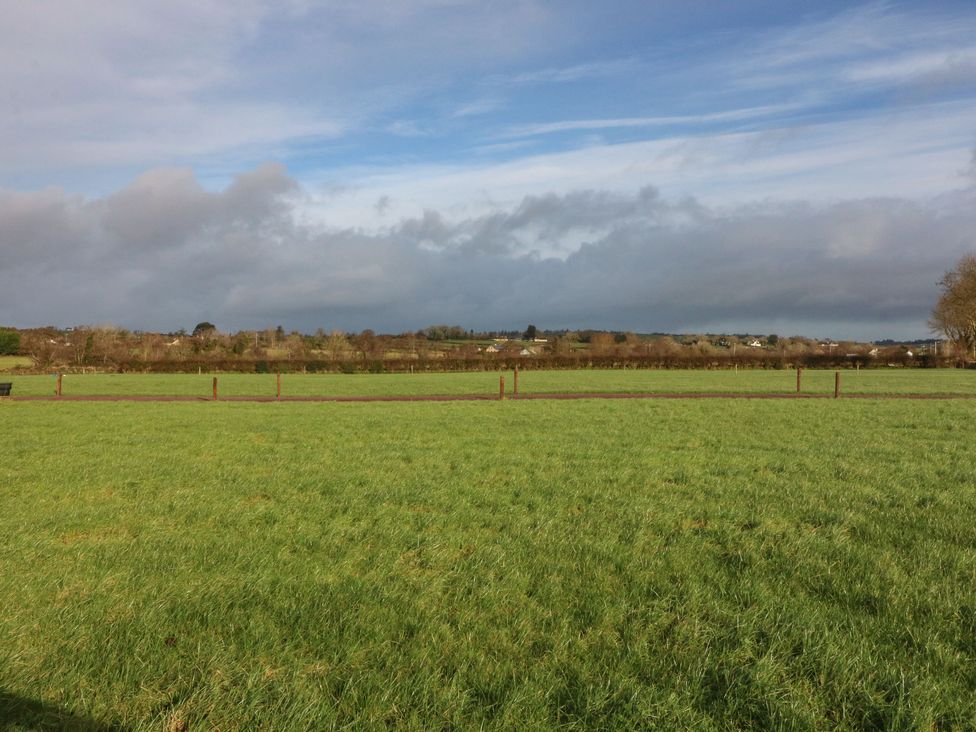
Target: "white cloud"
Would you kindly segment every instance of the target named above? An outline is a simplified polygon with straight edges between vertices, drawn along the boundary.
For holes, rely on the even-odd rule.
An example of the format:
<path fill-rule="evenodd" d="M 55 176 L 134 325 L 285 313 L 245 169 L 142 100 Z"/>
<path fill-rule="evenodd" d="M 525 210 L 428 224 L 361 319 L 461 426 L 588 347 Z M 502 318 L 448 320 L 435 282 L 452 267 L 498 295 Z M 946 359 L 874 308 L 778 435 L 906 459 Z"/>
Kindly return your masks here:
<path fill-rule="evenodd" d="M 698 124 L 713 122 L 726 122 L 748 120 L 800 109 L 805 105 L 794 103 L 788 103 L 691 115 L 679 115 L 609 119 L 566 120 L 513 126 L 500 133 L 498 137 L 524 137 L 549 134 L 558 132 L 638 127 L 653 127 Z"/>
<path fill-rule="evenodd" d="M 735 205 L 759 199 L 830 201 L 861 197 L 895 196 L 915 199 L 934 196 L 962 185 L 961 171 L 973 148 L 976 110 L 966 103 L 950 103 L 869 116 L 851 121 L 828 122 L 752 132 L 668 137 L 652 141 L 590 147 L 555 153 L 529 155 L 502 163 L 442 166 L 422 165 L 382 168 L 353 168 L 331 172 L 329 180 L 353 181 L 355 188 L 340 200 L 330 198 L 311 205 L 310 215 L 335 224 L 370 228 L 375 222 L 372 205 L 379 196 L 389 194 L 396 202 L 388 214 L 411 218 L 430 208 L 462 215 L 477 215 L 500 205 L 506 206 L 539 191 L 566 192 L 579 189 L 634 190 L 652 182 L 670 196 L 694 196 L 712 205 Z"/>
<path fill-rule="evenodd" d="M 873 62 L 855 65 L 845 71 L 845 76 L 852 81 L 893 81 L 913 80 L 921 77 L 953 71 L 955 69 L 963 69 L 971 72 L 976 70 L 976 47 L 931 52 L 917 53 L 886 60 L 882 62 Z"/>
<path fill-rule="evenodd" d="M 506 75 L 493 75 L 487 79 L 487 83 L 498 85 L 522 85 L 577 82 L 581 80 L 604 77 L 633 72 L 639 67 L 639 63 L 635 58 L 615 59 L 558 67 L 552 67 Z"/>
<path fill-rule="evenodd" d="M 950 12 L 935 5 L 896 6 L 884 1 L 855 7 L 815 22 L 799 23 L 789 28 L 777 28 L 749 38 L 735 54 L 729 53 L 712 59 L 698 72 L 704 76 L 723 80 L 727 88 L 751 91 L 802 88 L 814 90 L 834 100 L 842 100 L 867 83 L 892 87 L 915 82 L 927 74 L 940 74 L 969 67 L 973 38 L 976 34 L 976 15 Z M 962 75 L 956 73 L 958 83 L 966 83 Z"/>
<path fill-rule="evenodd" d="M 230 4 L 213 0 L 136 1 L 112 6 L 72 0 L 62 3 L 15 3 L 5 7 L 0 32 L 0 169 L 4 174 L 54 180 L 71 170 L 116 168 L 135 169 L 161 163 L 196 163 L 262 149 L 264 156 L 297 140 L 334 137 L 376 122 L 410 98 L 450 80 L 455 75 L 488 69 L 494 63 L 533 58 L 541 52 L 533 40 L 542 26 L 557 28 L 564 22 L 535 0 L 504 0 L 488 8 L 479 3 L 442 2 L 390 3 L 244 1 Z"/>
<path fill-rule="evenodd" d="M 470 117 L 489 113 L 501 109 L 505 106 L 505 102 L 501 99 L 497 97 L 483 97 L 460 105 L 453 110 L 451 117 L 458 118 Z"/>

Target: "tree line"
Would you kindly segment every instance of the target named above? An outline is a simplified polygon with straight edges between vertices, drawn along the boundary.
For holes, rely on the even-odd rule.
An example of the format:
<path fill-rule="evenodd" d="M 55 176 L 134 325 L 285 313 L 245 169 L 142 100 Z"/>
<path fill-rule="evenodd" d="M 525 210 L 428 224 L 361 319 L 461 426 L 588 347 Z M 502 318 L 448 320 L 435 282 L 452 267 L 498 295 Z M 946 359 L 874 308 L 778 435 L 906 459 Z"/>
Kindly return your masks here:
<path fill-rule="evenodd" d="M 590 366 L 657 368 L 680 367 L 734 367 L 780 368 L 791 365 L 882 365 L 927 366 L 954 358 L 947 349 L 938 354 L 931 346 L 892 345 L 881 348 L 865 343 L 789 337 L 718 334 L 674 335 L 603 331 L 544 331 L 529 325 L 525 330 L 478 333 L 455 326 L 440 326 L 394 335 L 365 330 L 357 333 L 320 329 L 310 334 L 276 328 L 225 333 L 205 320 L 188 332 L 163 333 L 131 331 L 110 326 L 30 329 L 17 332 L 16 352 L 30 357 L 36 370 L 194 371 L 201 370 L 251 371 L 390 371 L 495 369 L 520 364 L 531 369 Z"/>
<path fill-rule="evenodd" d="M 976 364 L 976 254 L 965 255 L 939 282 L 940 296 L 928 323 L 933 332 L 944 334 L 945 342 L 869 344 L 849 341 L 815 340 L 798 336 L 731 334 L 674 335 L 592 330 L 541 330 L 531 323 L 522 331 L 476 331 L 456 325 L 432 325 L 419 331 L 390 335 L 367 329 L 357 333 L 319 329 L 313 335 L 281 327 L 225 333 L 206 320 L 191 329 L 167 333 L 132 331 L 111 326 L 25 329 L 0 328 L 0 355 L 23 355 L 31 358 L 34 369 L 82 369 L 164 371 L 213 370 L 264 371 L 358 371 L 455 370 L 509 368 L 514 365 L 543 368 L 592 366 L 658 368 L 681 367 L 721 368 L 734 366 L 772 368 L 791 366 L 887 365 L 920 366 Z"/>

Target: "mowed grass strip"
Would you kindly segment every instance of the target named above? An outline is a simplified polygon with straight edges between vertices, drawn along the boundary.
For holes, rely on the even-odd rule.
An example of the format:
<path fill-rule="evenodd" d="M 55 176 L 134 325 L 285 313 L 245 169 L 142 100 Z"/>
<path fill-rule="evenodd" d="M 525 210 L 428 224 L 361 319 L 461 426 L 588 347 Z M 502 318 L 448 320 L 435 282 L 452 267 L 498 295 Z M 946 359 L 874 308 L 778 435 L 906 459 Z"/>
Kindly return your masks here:
<path fill-rule="evenodd" d="M 409 728 L 963 729 L 976 727 L 976 473 L 976 403 L 965 401 L 583 401 L 571 402 L 348 404 L 1 403 L 5 452 L 0 471 L 0 708 L 9 725 L 38 726 L 42 703 L 49 723 L 61 713 L 136 729 L 314 729 L 398 726 Z"/>
<path fill-rule="evenodd" d="M 650 392 L 681 393 L 701 392 L 738 393 L 795 393 L 797 372 L 790 370 L 589 370 L 521 371 L 520 378 L 521 393 Z M 283 396 L 353 396 L 498 394 L 498 374 L 504 374 L 508 394 L 514 389 L 513 372 L 488 372 L 391 374 L 282 374 Z M 962 394 L 976 396 L 976 370 L 880 368 L 842 371 L 842 392 L 864 394 Z M 212 397 L 212 374 L 64 374 L 62 384 L 64 395 L 153 395 L 198 396 L 205 399 Z M 220 396 L 275 396 L 277 387 L 275 374 L 217 374 Z M 3 378 L 13 383 L 13 396 L 54 394 L 56 383 L 54 375 L 16 375 Z M 807 370 L 803 372 L 802 385 L 805 394 L 833 394 L 834 370 Z"/>

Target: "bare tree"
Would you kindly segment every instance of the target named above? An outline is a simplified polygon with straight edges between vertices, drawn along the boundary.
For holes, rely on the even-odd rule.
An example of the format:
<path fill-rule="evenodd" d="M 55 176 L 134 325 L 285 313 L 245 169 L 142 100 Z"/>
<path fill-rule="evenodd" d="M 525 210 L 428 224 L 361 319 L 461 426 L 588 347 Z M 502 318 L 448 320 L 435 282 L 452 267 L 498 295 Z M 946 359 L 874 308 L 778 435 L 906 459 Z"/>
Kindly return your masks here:
<path fill-rule="evenodd" d="M 934 331 L 941 332 L 951 341 L 966 352 L 972 351 L 976 359 L 976 255 L 970 254 L 963 257 L 952 271 L 947 272 L 939 283 L 942 293 L 933 311 L 929 324 Z"/>
<path fill-rule="evenodd" d="M 325 346 L 325 350 L 332 361 L 338 361 L 343 358 L 346 353 L 349 349 L 350 345 L 344 333 L 338 330 L 333 330 L 326 339 Z"/>
<path fill-rule="evenodd" d="M 23 333 L 20 346 L 23 352 L 27 354 L 34 362 L 35 366 L 39 368 L 46 368 L 56 362 L 58 347 L 56 339 L 58 333 L 41 330 L 31 330 Z"/>
<path fill-rule="evenodd" d="M 605 332 L 596 332 L 591 335 L 590 342 L 590 347 L 593 354 L 598 356 L 610 354 L 615 344 L 613 334 Z"/>
<path fill-rule="evenodd" d="M 289 359 L 298 359 L 305 358 L 308 354 L 308 347 L 302 335 L 296 331 L 294 331 L 287 336 L 282 345 L 287 351 Z"/>
<path fill-rule="evenodd" d="M 561 356 L 569 356 L 572 352 L 572 343 L 568 336 L 560 337 L 557 336 L 550 339 L 549 344 L 554 355 Z"/>

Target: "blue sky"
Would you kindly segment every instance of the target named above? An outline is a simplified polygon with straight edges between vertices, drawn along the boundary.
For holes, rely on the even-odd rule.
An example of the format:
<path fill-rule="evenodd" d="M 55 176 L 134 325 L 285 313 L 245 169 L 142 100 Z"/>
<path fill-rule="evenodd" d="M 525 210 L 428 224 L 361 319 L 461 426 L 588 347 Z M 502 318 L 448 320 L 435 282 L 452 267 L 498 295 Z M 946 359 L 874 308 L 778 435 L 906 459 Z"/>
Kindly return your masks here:
<path fill-rule="evenodd" d="M 79 2 L 10 4 L 0 37 L 0 245 L 22 263 L 0 265 L 0 319 L 20 325 L 109 321 L 132 327 L 180 327 L 207 318 L 225 327 L 417 328 L 435 320 L 488 328 L 539 326 L 817 333 L 846 337 L 923 336 L 937 276 L 974 247 L 971 207 L 976 171 L 976 10 L 972 3 L 568 2 L 430 0 L 417 2 L 174 2 L 108 6 Z M 40 282 L 52 284 L 61 297 L 37 297 Z M 148 290 L 162 297 L 149 309 L 138 296 Z M 927 242 L 902 240 L 915 224 Z M 185 273 L 201 260 L 209 280 Z M 781 278 L 792 284 L 783 293 L 770 285 Z"/>

